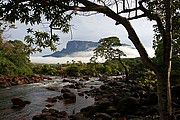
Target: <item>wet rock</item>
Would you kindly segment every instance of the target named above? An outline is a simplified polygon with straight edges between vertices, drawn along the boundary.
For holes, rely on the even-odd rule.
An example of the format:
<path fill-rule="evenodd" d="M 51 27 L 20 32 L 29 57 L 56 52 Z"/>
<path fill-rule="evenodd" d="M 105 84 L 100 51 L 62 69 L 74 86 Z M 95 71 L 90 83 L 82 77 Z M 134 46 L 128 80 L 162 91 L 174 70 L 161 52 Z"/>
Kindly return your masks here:
<path fill-rule="evenodd" d="M 44 106 L 49 107 L 51 107 L 55 105 L 53 104 L 47 104 Z"/>
<path fill-rule="evenodd" d="M 117 86 L 117 84 L 118 86 L 117 81 L 113 80 L 111 81 L 110 82 L 109 80 L 108 85 L 113 86 Z"/>
<path fill-rule="evenodd" d="M 63 82 L 70 82 L 72 80 L 67 79 L 63 79 L 62 83 Z"/>
<path fill-rule="evenodd" d="M 88 80 L 90 80 L 89 76 L 84 76 L 83 79 Z"/>
<path fill-rule="evenodd" d="M 117 106 L 117 110 L 121 113 L 127 115 L 128 114 L 132 114 L 136 112 L 138 112 L 136 111 L 140 108 L 140 104 L 138 100 L 134 97 L 128 97 L 126 98 L 125 98 L 119 101 L 118 105 Z"/>
<path fill-rule="evenodd" d="M 59 88 L 55 86 L 50 86 L 46 88 L 46 89 L 54 91 L 58 91 Z"/>
<path fill-rule="evenodd" d="M 10 82 L 4 81 L 0 81 L 0 87 L 3 88 L 9 87 L 12 86 Z"/>
<path fill-rule="evenodd" d="M 61 95 L 59 96 L 56 97 L 60 100 L 63 100 L 63 98 L 64 100 L 63 95 Z"/>
<path fill-rule="evenodd" d="M 52 78 L 51 77 L 46 75 L 42 75 L 41 78 L 43 79 L 52 80 Z"/>
<path fill-rule="evenodd" d="M 64 92 L 63 94 L 63 98 L 66 99 L 76 99 L 76 97 L 75 93 L 71 92 Z"/>
<path fill-rule="evenodd" d="M 113 106 L 108 107 L 105 111 L 105 113 L 108 113 L 110 115 L 115 115 L 113 114 L 117 112 L 117 109 Z"/>
<path fill-rule="evenodd" d="M 0 75 L 0 87 L 8 87 L 12 86 L 25 84 L 34 83 L 40 82 L 42 79 L 40 76 L 36 76 L 34 75 L 26 77 L 22 76 L 14 76 Z"/>
<path fill-rule="evenodd" d="M 65 99 L 64 98 L 63 103 L 67 105 L 68 104 L 72 104 L 76 102 L 76 99 Z"/>
<path fill-rule="evenodd" d="M 105 85 L 101 85 L 100 88 L 101 90 L 105 90 L 109 87 Z"/>
<path fill-rule="evenodd" d="M 74 84 L 70 84 L 69 87 L 70 88 L 75 88 L 75 85 Z"/>
<path fill-rule="evenodd" d="M 79 79 L 79 82 L 81 82 L 85 81 L 85 79 Z"/>
<path fill-rule="evenodd" d="M 64 87 L 61 91 L 61 93 L 70 92 L 71 92 L 69 89 L 65 88 Z"/>
<path fill-rule="evenodd" d="M 55 97 L 51 98 L 47 98 L 47 100 L 45 101 L 52 103 L 57 102 L 57 98 Z"/>
<path fill-rule="evenodd" d="M 57 120 L 57 118 L 62 118 L 60 119 L 66 120 L 68 118 L 68 114 L 64 111 L 59 111 L 55 109 L 48 109 L 46 108 L 42 110 L 42 114 L 39 116 L 42 117 L 44 116 L 46 118 L 48 116 L 53 116 L 55 119 L 52 120 Z M 42 120 L 42 119 L 43 118 L 39 119 Z M 44 117 L 43 120 L 45 120 Z M 49 119 L 48 118 L 48 120 L 49 120 Z M 50 118 L 50 120 L 51 120 L 51 119 Z"/>
<path fill-rule="evenodd" d="M 78 95 L 80 96 L 84 96 L 84 92 L 79 92 Z"/>
<path fill-rule="evenodd" d="M 98 119 L 103 120 L 112 120 L 112 117 L 106 113 L 97 113 L 95 117 L 96 117 L 97 120 L 100 120 Z"/>
<path fill-rule="evenodd" d="M 81 89 L 83 85 L 84 84 L 78 83 L 76 83 L 74 88 L 77 89 Z"/>
<path fill-rule="evenodd" d="M 73 116 L 73 120 L 89 120 L 89 119 L 84 117 L 83 114 L 79 113 L 77 113 L 77 114 Z"/>
<path fill-rule="evenodd" d="M 20 98 L 18 97 L 13 97 L 11 100 L 11 101 L 13 104 L 13 105 L 21 107 L 25 107 L 26 104 L 27 103 Z"/>
<path fill-rule="evenodd" d="M 27 104 L 31 104 L 31 102 L 26 100 L 24 102 Z"/>
<path fill-rule="evenodd" d="M 101 100 L 96 102 L 96 106 L 97 104 L 100 108 L 100 109 L 104 110 L 108 108 L 110 108 L 108 107 L 113 105 L 113 103 L 107 100 L 103 99 Z"/>

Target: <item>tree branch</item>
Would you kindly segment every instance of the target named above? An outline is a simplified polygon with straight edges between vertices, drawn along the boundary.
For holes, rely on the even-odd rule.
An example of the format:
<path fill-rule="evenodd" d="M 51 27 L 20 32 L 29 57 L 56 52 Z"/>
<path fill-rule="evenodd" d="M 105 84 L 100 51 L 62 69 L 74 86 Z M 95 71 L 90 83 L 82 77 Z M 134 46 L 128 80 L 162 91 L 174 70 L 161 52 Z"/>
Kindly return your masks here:
<path fill-rule="evenodd" d="M 89 7 L 82 8 L 85 10 L 86 8 L 88 11 L 92 11 L 94 10 L 98 12 L 103 13 L 112 19 L 118 22 L 118 23 L 123 25 L 127 31 L 129 36 L 129 38 L 133 43 L 138 51 L 142 59 L 142 60 L 147 67 L 154 71 L 157 71 L 157 66 L 152 62 L 148 56 L 148 55 L 144 47 L 138 37 L 136 33 L 128 19 L 125 18 L 117 14 L 106 6 L 102 6 L 98 5 L 86 0 L 76 0 L 86 6 L 91 6 Z"/>
<path fill-rule="evenodd" d="M 144 0 L 140 1 L 139 2 L 139 9 L 144 12 L 145 15 L 151 20 L 155 20 L 157 23 L 158 28 L 160 32 L 163 37 L 164 39 L 165 37 L 165 30 L 163 24 L 159 15 L 157 14 L 153 14 L 152 11 L 149 10 L 145 8 L 142 4 L 142 2 L 146 1 Z"/>

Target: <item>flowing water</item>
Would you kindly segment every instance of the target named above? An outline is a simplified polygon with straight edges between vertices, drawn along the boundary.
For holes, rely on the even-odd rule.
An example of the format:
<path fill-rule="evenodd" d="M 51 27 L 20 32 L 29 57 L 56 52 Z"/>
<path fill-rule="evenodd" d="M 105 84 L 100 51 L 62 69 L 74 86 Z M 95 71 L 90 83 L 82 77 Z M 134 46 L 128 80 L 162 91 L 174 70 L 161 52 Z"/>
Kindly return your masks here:
<path fill-rule="evenodd" d="M 46 101 L 48 97 L 53 97 L 58 96 L 63 94 L 59 91 L 63 88 L 64 85 L 69 84 L 68 82 L 64 83 L 64 81 L 62 84 L 62 79 L 58 78 L 54 78 L 53 80 L 45 80 L 40 83 L 27 84 L 23 85 L 13 86 L 9 88 L 0 88 L 0 120 L 31 120 L 34 115 L 40 114 L 43 109 L 44 109 L 46 104 L 49 104 Z M 70 115 L 79 111 L 81 108 L 92 105 L 94 102 L 94 98 L 90 97 L 89 95 L 87 99 L 86 100 L 85 96 L 80 96 L 76 95 L 76 102 L 74 103 L 69 104 L 65 104 L 61 101 L 56 102 L 52 108 L 56 109 L 60 111 L 65 111 Z M 31 102 L 31 104 L 27 105 L 23 108 L 12 108 L 13 104 L 12 106 L 11 98 L 17 96 L 23 99 L 23 100 L 27 100 Z M 87 81 L 83 84 L 85 84 L 87 88 L 81 89 L 81 91 L 90 89 L 90 85 L 91 86 L 99 87 L 102 83 L 93 79 L 89 80 L 91 81 Z M 55 86 L 59 88 L 59 90 L 57 91 L 52 91 L 45 89 L 50 86 Z M 70 90 L 76 93 L 77 93 L 77 89 L 72 89 Z"/>

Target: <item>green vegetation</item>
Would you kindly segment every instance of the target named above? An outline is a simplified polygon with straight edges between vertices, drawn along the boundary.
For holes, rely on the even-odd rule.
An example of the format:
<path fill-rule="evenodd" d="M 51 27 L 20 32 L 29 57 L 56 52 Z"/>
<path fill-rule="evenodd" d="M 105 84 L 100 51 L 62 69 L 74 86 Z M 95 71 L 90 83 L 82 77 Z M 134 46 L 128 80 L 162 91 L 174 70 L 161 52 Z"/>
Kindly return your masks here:
<path fill-rule="evenodd" d="M 92 76 L 106 75 L 111 76 L 120 75 L 125 73 L 124 67 L 122 65 L 117 59 L 112 59 L 114 60 L 107 60 L 106 62 L 102 63 L 83 63 L 80 61 L 76 62 L 72 61 L 73 62 L 68 62 L 68 64 L 38 64 L 34 66 L 33 71 L 33 72 L 37 74 L 48 75 L 52 75 L 66 77 L 73 77 Z M 157 77 L 156 79 L 154 72 L 150 71 L 144 67 L 143 62 L 142 64 L 141 58 L 121 58 L 122 62 L 125 63 L 130 74 L 144 75 L 146 76 L 142 78 L 132 79 L 131 77 L 131 80 L 140 81 L 144 84 L 147 83 L 144 81 L 156 81 Z M 151 74 L 149 73 L 153 73 L 152 74 L 153 77 L 149 77 Z M 143 87 L 143 86 L 144 85 L 140 86 Z"/>
<path fill-rule="evenodd" d="M 33 64 L 31 64 L 29 58 L 29 54 L 28 50 L 29 50 L 28 46 L 26 45 L 21 41 L 20 40 L 8 41 L 3 40 L 3 34 L 4 30 L 9 26 L 5 25 L 3 25 L 7 23 L 1 23 L 0 26 L 1 31 L 0 34 L 0 74 L 9 75 L 29 75 L 33 74 L 32 69 Z"/>
<path fill-rule="evenodd" d="M 120 47 L 121 46 L 120 41 L 120 39 L 116 37 L 110 37 L 106 38 L 100 39 L 98 43 L 101 44 L 96 48 L 94 50 L 94 54 L 92 58 L 91 57 L 91 61 L 96 62 L 97 58 L 99 57 L 103 57 L 108 60 L 112 60 L 117 59 L 122 66 L 124 67 L 126 76 L 126 80 L 127 82 L 129 80 L 128 75 L 128 70 L 125 64 L 122 62 L 121 57 L 122 56 L 126 56 L 123 51 L 122 51 L 117 47 Z"/>

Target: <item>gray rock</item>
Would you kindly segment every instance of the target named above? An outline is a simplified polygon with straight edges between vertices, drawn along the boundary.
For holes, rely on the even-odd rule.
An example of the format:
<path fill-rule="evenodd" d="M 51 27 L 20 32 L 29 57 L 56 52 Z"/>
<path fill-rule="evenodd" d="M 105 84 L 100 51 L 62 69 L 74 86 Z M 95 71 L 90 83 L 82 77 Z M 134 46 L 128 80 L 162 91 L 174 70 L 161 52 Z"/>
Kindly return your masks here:
<path fill-rule="evenodd" d="M 63 98 L 66 99 L 76 99 L 76 97 L 75 93 L 71 92 L 66 92 L 63 94 Z"/>
<path fill-rule="evenodd" d="M 88 118 L 86 118 L 82 115 L 84 114 L 78 113 L 77 114 L 73 116 L 73 120 L 88 120 Z"/>
<path fill-rule="evenodd" d="M 125 98 L 119 101 L 118 106 L 117 104 L 117 109 L 121 114 L 125 114 L 125 115 L 129 114 L 133 114 L 134 113 L 140 108 L 140 104 L 138 100 L 134 97 L 129 97 Z"/>
<path fill-rule="evenodd" d="M 64 88 L 61 90 L 61 93 L 70 92 L 72 92 L 68 89 Z"/>
<path fill-rule="evenodd" d="M 27 103 L 20 98 L 18 97 L 13 97 L 11 100 L 11 101 L 13 104 L 14 105 L 21 107 L 25 107 L 26 104 Z"/>
<path fill-rule="evenodd" d="M 106 113 L 97 113 L 96 115 L 96 119 L 97 119 L 100 120 L 98 119 L 103 120 L 111 120 L 113 118 L 111 116 Z"/>

